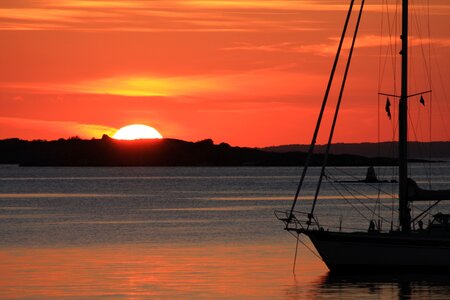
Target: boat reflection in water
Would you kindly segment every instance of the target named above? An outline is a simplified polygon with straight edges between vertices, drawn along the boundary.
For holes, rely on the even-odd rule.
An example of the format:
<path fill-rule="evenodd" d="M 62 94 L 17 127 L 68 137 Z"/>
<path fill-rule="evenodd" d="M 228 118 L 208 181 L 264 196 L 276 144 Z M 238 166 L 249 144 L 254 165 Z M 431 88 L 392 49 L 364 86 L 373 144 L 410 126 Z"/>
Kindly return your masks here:
<path fill-rule="evenodd" d="M 422 299 L 445 299 L 450 293 L 450 283 L 447 275 L 437 275 L 418 273 L 420 274 L 409 274 L 401 273 L 349 275 L 329 273 L 318 286 L 318 297 L 324 297 L 328 296 L 341 299 L 350 298 L 357 298 L 396 299 L 394 298 L 403 299 L 413 298 Z"/>

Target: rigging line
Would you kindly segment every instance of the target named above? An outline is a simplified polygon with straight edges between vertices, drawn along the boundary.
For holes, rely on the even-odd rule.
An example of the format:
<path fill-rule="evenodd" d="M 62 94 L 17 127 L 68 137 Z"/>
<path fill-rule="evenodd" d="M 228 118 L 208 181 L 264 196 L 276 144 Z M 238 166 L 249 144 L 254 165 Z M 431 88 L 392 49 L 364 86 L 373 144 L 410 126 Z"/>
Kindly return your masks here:
<path fill-rule="evenodd" d="M 427 152 L 423 143 L 419 142 L 418 136 L 417 134 L 417 130 L 416 126 L 420 128 L 420 124 L 413 124 L 413 122 L 409 111 L 408 110 L 408 114 L 410 126 L 412 130 L 414 138 L 417 142 L 416 144 L 419 152 L 420 157 L 426 157 L 426 152 Z M 431 176 L 426 167 L 427 162 L 424 162 L 423 165 L 424 168 L 427 176 L 429 179 Z M 430 163 L 429 161 L 428 164 Z"/>
<path fill-rule="evenodd" d="M 316 190 L 313 203 L 310 214 L 313 215 L 315 207 L 320 190 L 321 185 L 325 171 L 329 155 L 331 145 L 338 116 L 339 110 L 341 104 L 346 82 L 347 80 L 348 74 L 350 67 L 356 40 L 359 29 L 362 13 L 364 8 L 365 0 L 362 0 L 360 9 L 355 27 L 353 38 L 348 57 L 343 79 L 342 82 L 339 95 L 337 104 L 336 105 L 335 112 L 331 129 L 325 153 L 321 171 L 319 175 L 319 181 Z"/>
<path fill-rule="evenodd" d="M 394 74 L 393 82 L 393 86 L 394 94 L 397 94 L 397 59 L 398 47 L 397 47 L 399 42 L 397 38 L 394 41 L 394 51 L 395 52 L 391 53 L 393 62 L 393 76 Z M 394 16 L 394 25 L 393 23 L 395 37 L 399 36 L 398 35 L 398 28 L 397 24 L 399 12 L 399 0 L 397 0 L 396 3 Z M 394 106 L 394 113 L 395 115 L 396 106 Z M 392 40 L 392 35 L 391 38 Z"/>
<path fill-rule="evenodd" d="M 389 34 L 388 35 L 389 39 L 388 41 L 388 45 L 386 48 L 384 56 L 382 55 L 383 51 L 382 47 L 383 43 L 384 15 L 384 7 L 382 7 L 382 18 L 380 32 L 380 43 L 379 64 L 379 92 L 381 84 L 382 86 L 384 75 L 386 71 L 389 56 L 391 59 L 391 64 L 393 63 L 392 58 L 392 54 L 394 50 L 392 48 L 392 40 L 391 27 L 389 13 L 389 6 L 387 2 L 387 0 L 383 0 L 383 5 L 385 4 L 386 8 L 387 24 Z M 383 58 L 383 64 L 382 62 L 381 64 L 382 60 Z"/>
<path fill-rule="evenodd" d="M 398 51 L 397 50 L 397 46 L 398 40 L 396 39 L 394 41 L 394 51 L 392 54 L 391 52 L 393 64 L 393 88 L 394 94 L 397 94 L 397 55 Z M 396 37 L 398 36 L 398 28 L 397 23 L 399 12 L 399 0 L 397 0 L 395 5 L 394 20 L 394 32 Z M 392 136 L 391 141 L 394 142 L 395 140 L 397 129 L 398 122 L 397 121 L 393 121 L 392 123 L 391 121 Z M 397 106 L 399 105 L 393 105 L 392 118 L 392 120 L 397 120 L 398 118 L 396 116 L 397 110 Z M 396 156 L 395 155 L 395 150 L 394 143 L 392 143 L 391 150 L 392 157 Z M 392 33 L 391 35 L 391 45 L 392 43 Z"/>
<path fill-rule="evenodd" d="M 350 193 L 353 191 L 357 194 L 361 196 L 366 199 L 371 200 L 372 198 L 360 192 L 359 191 L 348 186 L 343 183 L 337 182 L 339 184 Z M 384 194 L 388 196 L 394 196 L 390 194 L 380 189 L 380 191 Z M 390 207 L 386 205 L 385 205 L 380 202 L 380 205 L 388 209 L 390 209 Z M 377 189 L 377 188 L 369 184 L 366 184 L 366 185 L 375 189 Z M 359 199 L 352 194 L 353 197 L 357 200 Z M 328 177 L 332 177 L 331 175 Z"/>
<path fill-rule="evenodd" d="M 380 96 L 378 96 L 377 101 L 377 157 L 381 157 L 381 143 L 380 145 L 381 140 L 381 136 L 380 131 L 381 131 L 381 127 L 380 106 Z"/>
<path fill-rule="evenodd" d="M 340 56 L 341 51 L 346 34 L 351 15 L 352 13 L 355 0 L 352 0 L 349 8 L 339 44 L 328 83 L 316 125 L 311 143 L 309 149 L 305 163 L 302 173 L 294 199 L 290 212 L 288 220 L 292 218 L 293 211 L 294 211 L 303 182 L 306 175 L 307 170 L 309 166 L 310 160 L 315 147 L 317 137 L 323 116 L 334 77 L 337 67 Z"/>
<path fill-rule="evenodd" d="M 416 108 L 416 117 L 415 124 L 412 126 L 415 126 L 415 130 L 414 134 L 416 141 L 420 141 L 419 140 L 418 138 L 422 138 L 422 141 L 424 136 L 423 131 L 424 129 L 422 125 L 422 112 L 420 105 L 415 105 L 415 102 L 414 105 Z M 408 111 L 408 115 L 410 119 L 411 124 L 413 124 L 413 120 L 411 115 L 412 105 L 413 103 L 410 104 L 411 109 Z M 423 153 L 420 154 L 423 155 Z"/>
<path fill-rule="evenodd" d="M 358 198 L 353 195 L 352 192 L 359 195 L 363 198 L 368 199 L 366 200 L 371 200 L 373 199 L 366 195 L 365 195 L 357 190 L 357 189 L 352 188 L 342 183 L 339 183 L 342 187 L 350 193 L 351 193 L 353 197 L 354 198 L 359 201 L 360 201 Z M 381 208 L 381 206 L 390 211 L 391 207 L 382 203 L 380 198 L 380 201 L 377 201 L 377 206 Z M 385 195 L 390 196 L 394 198 L 393 195 L 386 193 L 384 193 Z M 379 213 L 378 215 L 380 215 Z"/>
<path fill-rule="evenodd" d="M 322 257 L 316 253 L 304 242 L 299 238 L 299 235 L 295 236 L 293 232 L 288 231 L 293 237 L 297 239 L 297 242 L 299 242 L 304 246 L 314 255 L 318 258 L 323 261 Z"/>
<path fill-rule="evenodd" d="M 429 75 L 430 79 L 429 77 L 430 88 L 432 89 L 432 70 L 431 49 L 431 29 L 430 8 L 430 0 L 427 0 L 427 18 L 428 39 L 428 47 Z M 432 153 L 431 155 L 432 149 L 432 120 L 432 94 L 430 95 L 429 108 L 429 154 L 429 172 L 428 185 L 429 189 L 431 189 L 431 185 L 432 169 L 431 163 Z"/>
<path fill-rule="evenodd" d="M 421 51 L 420 51 L 426 74 L 427 82 L 431 91 L 431 71 L 430 67 L 431 63 L 431 59 L 427 62 L 424 46 L 423 39 L 423 33 L 422 33 L 419 19 L 416 5 L 413 5 L 412 7 L 414 14 L 414 21 L 416 30 L 419 37 L 419 42 Z M 420 136 L 423 137 L 425 136 L 423 127 L 420 122 L 421 116 L 421 107 L 417 106 L 417 116 L 416 124 L 414 125 L 411 118 L 411 125 L 416 127 L 412 129 L 415 130 L 414 135 L 417 141 L 417 131 L 420 130 Z M 427 172 L 427 178 L 430 187 L 431 185 L 431 149 L 429 145 L 428 150 L 429 157 L 428 168 L 424 161 L 424 168 Z M 425 157 L 426 149 L 423 149 L 422 145 L 420 145 L 419 148 L 421 156 Z M 428 20 L 428 29 L 430 29 L 429 18 Z M 428 40 L 429 47 L 431 44 L 430 40 Z M 415 96 L 414 94 L 410 96 Z M 431 124 L 431 118 L 430 121 Z"/>
<path fill-rule="evenodd" d="M 387 0 L 385 0 L 386 6 L 386 13 L 388 20 L 389 41 L 389 47 L 387 47 L 387 51 L 388 53 L 390 49 L 390 52 L 391 62 L 393 70 L 395 70 L 395 65 L 396 65 L 395 60 L 396 54 L 395 56 L 396 50 L 396 43 L 395 41 L 393 42 L 392 26 L 394 29 L 396 35 L 396 33 L 397 13 L 394 14 L 394 19 L 391 25 L 391 21 L 389 11 L 389 5 Z M 395 71 L 394 73 L 394 78 L 395 76 Z M 396 6 L 396 10 L 397 12 L 397 8 Z"/>
<path fill-rule="evenodd" d="M 428 66 L 430 62 L 427 63 L 427 61 L 425 53 L 423 39 L 423 35 L 421 29 L 420 23 L 418 18 L 418 14 L 415 9 L 415 6 L 413 6 L 414 16 L 415 17 L 414 19 L 417 31 L 419 36 L 419 41 L 421 48 L 421 52 L 423 60 L 423 62 L 425 66 L 425 68 L 424 68 L 427 73 L 427 77 L 428 83 L 431 89 L 430 75 L 429 73 Z"/>
<path fill-rule="evenodd" d="M 376 212 L 376 207 L 372 209 L 360 199 L 353 194 L 351 190 L 349 190 L 347 186 L 341 185 L 352 197 L 353 199 L 357 201 L 373 215 L 375 215 L 380 219 L 387 222 L 387 220 L 380 215 L 379 216 Z M 370 219 L 365 218 L 368 220 Z"/>
<path fill-rule="evenodd" d="M 437 69 L 436 67 L 439 80 L 439 83 L 443 92 L 444 96 L 444 99 L 448 99 L 446 90 L 446 86 L 444 83 L 443 77 L 438 63 L 436 63 Z M 444 121 L 445 119 L 443 116 L 443 109 L 440 109 L 440 102 L 438 101 L 437 103 L 439 115 L 440 116 L 444 131 L 448 139 L 450 137 L 446 124 L 448 124 Z M 445 102 L 447 108 L 447 112 L 449 112 L 450 110 L 449 106 L 448 101 L 444 101 L 444 104 Z M 437 54 L 435 49 L 433 47 L 432 51 L 433 50 L 435 55 Z"/>
<path fill-rule="evenodd" d="M 385 194 L 389 196 L 394 196 L 394 193 L 389 193 L 377 186 L 375 186 L 369 183 L 364 183 L 365 185 L 374 189 L 378 191 L 378 190 Z M 356 180 L 359 179 L 359 178 L 347 172 L 336 167 L 332 167 L 333 169 L 346 175 Z M 329 177 L 332 177 L 330 173 Z"/>
<path fill-rule="evenodd" d="M 370 212 L 374 215 L 386 222 L 388 221 L 381 216 L 381 215 L 376 213 L 376 206 L 373 210 L 352 193 L 352 190 L 349 189 L 349 187 L 341 183 L 337 183 L 340 184 L 349 194 L 362 205 Z M 371 199 L 360 193 L 356 192 L 358 194 L 362 196 L 367 199 L 371 200 Z"/>
<path fill-rule="evenodd" d="M 383 42 L 384 14 L 384 10 L 382 6 L 381 22 L 380 26 L 379 57 L 378 67 L 379 71 L 378 84 L 378 94 L 381 90 L 382 80 L 381 70 L 382 54 Z M 377 156 L 380 157 L 381 151 L 381 144 L 380 146 L 381 138 L 381 111 L 380 107 L 381 101 L 381 97 L 382 96 L 378 95 L 377 100 Z"/>
<path fill-rule="evenodd" d="M 392 153 L 392 157 L 395 157 L 399 155 L 397 154 L 396 156 L 396 151 L 397 151 L 395 143 L 396 142 L 397 132 L 399 126 L 398 117 L 398 104 L 394 105 L 393 103 L 392 108 L 393 106 L 392 117 L 392 123 L 391 121 L 392 127 L 392 138 L 391 143 L 392 141 L 392 147 L 391 149 Z"/>
<path fill-rule="evenodd" d="M 377 103 L 377 144 L 377 157 L 381 157 L 381 143 L 380 145 L 381 140 L 381 136 L 380 134 L 381 128 L 380 119 L 381 121 L 380 112 L 380 96 L 378 96 Z M 377 201 L 380 201 L 381 194 L 379 188 L 380 190 L 381 182 L 379 186 L 378 185 L 378 190 Z"/>
<path fill-rule="evenodd" d="M 378 91 L 379 93 L 381 89 L 382 73 L 382 67 L 381 69 L 382 61 L 382 54 L 383 46 L 382 48 L 383 42 L 383 38 L 384 18 L 384 10 L 382 6 L 382 12 L 381 16 L 380 29 L 379 48 L 379 52 L 378 71 Z"/>
<path fill-rule="evenodd" d="M 412 209 L 417 210 L 419 211 L 419 215 L 425 214 L 428 210 L 429 209 L 422 209 L 417 206 L 413 201 L 410 205 L 411 205 L 411 212 L 412 212 L 411 216 L 414 216 L 415 214 Z M 414 220 L 411 220 L 411 224 L 414 224 Z"/>
<path fill-rule="evenodd" d="M 380 92 L 381 88 L 381 65 L 382 57 L 381 59 L 382 49 L 383 35 L 384 11 L 382 7 L 381 26 L 380 30 L 379 49 L 379 59 L 378 66 L 379 70 L 378 79 L 378 92 Z M 380 157 L 381 148 L 380 144 L 381 136 L 380 137 L 381 126 L 380 119 L 381 121 L 380 114 L 380 95 L 378 95 L 377 100 L 377 157 Z M 379 194 L 378 197 L 380 196 Z"/>
<path fill-rule="evenodd" d="M 420 123 L 414 124 L 411 117 L 410 110 L 408 110 L 408 118 L 412 131 L 414 138 L 417 142 L 417 146 L 419 153 L 420 157 L 426 157 L 426 152 L 427 152 L 423 143 L 419 142 L 417 131 L 418 131 L 418 128 L 421 128 Z M 423 163 L 424 168 L 427 173 L 427 177 L 429 178 L 431 177 L 431 173 L 428 172 L 426 167 L 426 163 Z M 420 113 L 418 118 L 419 120 L 420 118 Z"/>
<path fill-rule="evenodd" d="M 380 175 L 380 178 L 391 178 L 391 181 L 393 177 L 394 179 L 394 174 L 393 176 L 391 168 L 387 167 L 381 167 L 377 169 Z M 381 186 L 377 187 L 380 189 L 381 189 Z"/>
<path fill-rule="evenodd" d="M 411 222 L 415 222 L 417 219 L 421 219 L 422 220 L 427 215 L 431 215 L 431 214 L 430 210 L 440 203 L 443 200 L 439 200 L 437 201 L 432 205 L 431 205 L 425 210 L 413 219 Z"/>
<path fill-rule="evenodd" d="M 364 198 L 368 200 L 372 200 L 373 199 L 369 197 L 360 192 L 355 189 L 352 188 L 348 186 L 345 186 L 344 189 L 345 189 L 351 193 L 352 190 L 354 193 L 359 195 Z M 380 202 L 380 206 L 382 206 L 388 209 L 390 209 L 390 207 L 386 205 L 385 205 Z M 353 198 L 357 199 L 357 197 L 355 197 Z M 388 196 L 390 195 L 388 194 L 387 194 Z M 344 186 L 343 183 L 342 185 Z"/>
<path fill-rule="evenodd" d="M 381 199 L 381 194 L 379 191 L 377 197 L 377 202 L 376 206 L 378 207 L 378 214 L 380 217 L 381 213 L 381 208 L 382 204 Z M 380 184 L 381 186 L 381 183 Z"/>
<path fill-rule="evenodd" d="M 357 208 L 344 196 L 336 186 L 331 183 L 331 185 L 335 190 L 349 205 L 356 211 L 365 219 L 368 221 L 370 221 L 370 219 L 369 219 Z"/>
<path fill-rule="evenodd" d="M 395 40 L 393 43 L 393 30 L 395 33 L 395 37 L 397 34 L 397 17 L 398 3 L 397 3 L 394 16 L 394 19 L 391 25 L 391 20 L 389 10 L 389 5 L 387 0 L 382 3 L 385 4 L 386 10 L 387 23 L 389 41 L 386 50 L 381 74 L 381 78 L 379 78 L 382 84 L 388 61 L 388 57 L 390 57 L 390 61 L 393 73 L 394 83 L 394 93 L 396 90 L 396 71 L 397 45 Z M 381 29 L 381 35 L 384 33 Z M 384 14 L 384 9 L 382 9 L 382 10 Z M 381 59 L 381 54 L 380 57 Z"/>
<path fill-rule="evenodd" d="M 417 206 L 415 206 L 414 202 L 410 202 L 413 203 L 410 205 L 414 206 L 414 208 L 422 213 L 425 211 L 426 211 L 426 209 L 422 209 Z"/>

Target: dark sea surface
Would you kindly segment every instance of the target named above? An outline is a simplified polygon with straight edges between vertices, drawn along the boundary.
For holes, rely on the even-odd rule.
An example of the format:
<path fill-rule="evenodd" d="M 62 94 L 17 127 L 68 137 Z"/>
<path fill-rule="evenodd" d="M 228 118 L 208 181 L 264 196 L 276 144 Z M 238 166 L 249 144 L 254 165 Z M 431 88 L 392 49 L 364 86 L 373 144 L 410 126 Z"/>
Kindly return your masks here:
<path fill-rule="evenodd" d="M 13 166 L 0 166 L 0 299 L 7 299 L 200 299 L 450 299 L 450 277 L 443 275 L 404 274 L 352 276 L 332 276 L 319 258 L 307 248 L 314 249 L 307 238 L 302 236 L 294 276 L 293 268 L 296 240 L 283 230 L 283 225 L 274 216 L 274 210 L 289 210 L 301 172 L 300 168 L 257 167 L 223 168 L 204 167 L 164 168 L 149 167 L 137 168 L 29 168 Z M 381 214 L 383 229 L 388 230 L 397 225 L 396 185 L 389 183 L 369 186 L 359 183 L 338 183 L 365 178 L 366 167 L 329 168 L 328 180 L 324 182 L 316 212 L 322 226 L 328 228 L 342 226 L 343 230 L 367 229 L 373 214 Z M 411 166 L 411 174 L 423 188 L 450 188 L 450 164 L 415 164 Z M 310 210 L 319 168 L 312 168 L 304 185 L 297 210 Z M 382 179 L 391 180 L 395 174 L 395 168 L 375 168 Z M 432 211 L 450 212 L 449 205 L 441 205 Z M 413 209 L 418 213 L 426 203 Z"/>

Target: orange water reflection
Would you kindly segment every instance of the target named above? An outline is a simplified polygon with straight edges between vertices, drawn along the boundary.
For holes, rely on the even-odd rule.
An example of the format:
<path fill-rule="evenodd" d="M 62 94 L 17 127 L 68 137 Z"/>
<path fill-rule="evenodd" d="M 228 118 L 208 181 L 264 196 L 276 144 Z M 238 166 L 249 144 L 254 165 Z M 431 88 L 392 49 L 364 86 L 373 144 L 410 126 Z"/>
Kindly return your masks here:
<path fill-rule="evenodd" d="M 293 243 L 284 243 L 280 245 L 256 244 L 240 244 L 222 245 L 204 244 L 195 246 L 178 244 L 168 245 L 134 244 L 62 248 L 3 248 L 0 252 L 0 299 L 62 299 L 67 298 L 74 299 L 113 298 L 140 299 L 144 298 L 161 299 L 354 299 L 446 299 L 450 293 L 450 284 L 447 276 L 415 274 L 371 274 L 347 276 L 330 275 L 321 261 L 304 248 L 300 247 L 296 276 L 292 275 L 293 251 Z"/>
<path fill-rule="evenodd" d="M 293 250 L 292 245 L 247 245 L 208 245 L 194 246 L 178 245 L 168 246 L 138 245 L 117 245 L 70 248 L 9 248 L 0 250 L 0 298 L 63 298 L 67 297 L 84 298 L 102 297 L 113 298 L 140 298 L 144 297 L 161 298 L 290 298 L 295 294 L 295 298 L 309 298 L 314 297 L 316 287 L 323 281 L 323 277 L 327 272 L 325 266 L 317 259 L 306 253 L 299 258 L 297 276 L 292 275 Z"/>

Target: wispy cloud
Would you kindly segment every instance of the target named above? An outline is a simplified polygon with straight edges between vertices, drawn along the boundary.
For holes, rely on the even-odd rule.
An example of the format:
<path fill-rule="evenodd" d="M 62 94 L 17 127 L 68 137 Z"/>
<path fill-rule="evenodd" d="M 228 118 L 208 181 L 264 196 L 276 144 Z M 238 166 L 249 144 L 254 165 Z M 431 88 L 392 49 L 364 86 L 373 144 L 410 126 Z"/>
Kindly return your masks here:
<path fill-rule="evenodd" d="M 262 98 L 272 96 L 283 97 L 289 95 L 305 95 L 312 94 L 315 88 L 320 88 L 316 85 L 321 82 L 322 77 L 311 73 L 297 72 L 274 68 L 269 68 L 248 72 L 228 74 L 215 74 L 198 76 L 178 77 L 136 76 L 102 78 L 88 81 L 68 83 L 47 83 L 43 82 L 33 83 L 1 83 L 0 88 L 17 92 L 39 94 L 88 94 L 111 95 L 133 97 L 167 97 L 189 100 L 193 97 L 197 98 L 222 99 L 245 99 Z"/>
<path fill-rule="evenodd" d="M 289 42 L 270 44 L 234 43 L 236 45 L 222 48 L 221 50 L 228 51 L 249 51 L 276 52 L 305 53 L 322 56 L 335 55 L 339 41 L 338 37 L 328 38 L 328 43 L 309 44 Z M 392 42 L 391 40 L 375 35 L 365 35 L 358 38 L 356 45 L 357 48 L 377 48 L 381 46 L 389 46 Z M 423 39 L 413 36 L 410 40 L 410 45 L 415 46 L 426 45 L 430 44 L 445 47 L 450 47 L 450 39 L 439 38 L 427 39 Z M 343 45 L 343 49 L 346 50 L 350 49 L 351 45 L 351 40 L 347 39 Z"/>
<path fill-rule="evenodd" d="M 51 0 L 32 1 L 22 5 L 13 5 L 10 0 L 0 4 L 0 30 L 45 30 L 52 28 L 61 30 L 104 31 L 193 31 L 255 31 L 276 30 L 280 31 L 317 30 L 318 13 L 347 10 L 348 4 L 340 1 L 313 1 L 309 0 L 289 1 L 240 1 L 236 0 L 196 1 L 185 0 L 143 1 L 130 0 L 126 1 L 76 0 L 57 1 Z M 367 10 L 381 10 L 375 5 L 368 5 Z"/>
<path fill-rule="evenodd" d="M 213 78 L 194 76 L 196 77 L 170 77 L 131 76 L 127 77 L 122 77 L 104 78 L 87 81 L 68 83 L 4 83 L 1 85 L 4 89 L 27 90 L 37 93 L 73 93 L 96 94 L 104 94 L 125 96 L 138 97 L 171 97 L 183 95 L 189 95 L 193 93 L 200 93 L 219 89 L 219 83 Z"/>
<path fill-rule="evenodd" d="M 254 9 L 297 10 L 309 10 L 311 9 L 316 10 L 320 10 L 325 8 L 328 10 L 332 10 L 339 9 L 342 5 L 331 4 L 327 4 L 323 5 L 314 1 L 291 1 L 287 0 L 274 1 L 268 0 L 264 1 L 226 0 L 217 0 L 211 1 L 205 0 L 198 1 L 188 0 L 181 2 L 186 6 L 191 6 L 211 8 L 218 8 L 225 9 L 223 8 L 236 9 Z"/>
<path fill-rule="evenodd" d="M 87 124 L 69 121 L 53 121 L 36 119 L 5 117 L 0 117 L 0 123 L 1 127 L 10 127 L 9 132 L 16 132 L 20 134 L 15 136 L 22 136 L 25 138 L 30 138 L 23 135 L 23 131 L 30 131 L 30 129 L 37 132 L 46 132 L 49 139 L 50 138 L 55 138 L 77 136 L 85 138 L 100 138 L 103 134 L 107 134 L 111 136 L 117 131 L 117 128 L 95 124 Z M 29 136 L 33 136 L 32 131 Z M 9 136 L 14 138 L 14 135 Z M 8 135 L 2 134 L 4 136 Z"/>
<path fill-rule="evenodd" d="M 223 48 L 221 50 L 236 51 L 253 51 L 276 52 L 306 53 L 316 55 L 326 56 L 335 54 L 339 40 L 337 37 L 328 38 L 329 43 L 323 43 L 311 44 L 296 42 L 288 42 L 273 44 L 260 44 L 242 43 L 238 43 L 234 46 Z M 373 35 L 367 35 L 369 36 L 364 36 L 358 39 L 357 47 L 378 47 L 380 44 L 380 38 Z M 349 49 L 352 43 L 347 39 L 343 46 L 343 49 Z"/>
<path fill-rule="evenodd" d="M 216 0 L 212 1 L 204 0 L 160 0 L 148 1 L 128 0 L 124 1 L 110 0 L 39 0 L 31 1 L 9 0 L 3 0 L 0 4 L 0 29 L 7 30 L 46 30 L 50 28 L 57 28 L 61 30 L 148 31 L 238 31 L 289 30 L 302 30 L 315 28 L 299 22 L 313 22 L 318 20 L 320 15 L 326 12 L 346 11 L 349 3 L 337 0 L 322 1 L 315 0 L 271 0 L 257 1 L 235 0 Z M 445 11 L 450 11 L 450 4 L 444 1 L 432 4 L 430 14 L 441 14 Z M 365 10 L 372 12 L 379 12 L 383 10 L 383 6 L 378 3 L 367 3 Z M 420 4 L 414 7 L 420 8 Z"/>
<path fill-rule="evenodd" d="M 335 37 L 330 37 L 328 43 L 310 44 L 302 45 L 295 47 L 293 47 L 293 51 L 318 55 L 333 55 L 336 53 L 339 42 L 339 38 Z M 363 48 L 380 47 L 380 45 L 389 45 L 390 40 L 384 39 L 385 40 L 380 39 L 380 36 L 372 35 L 365 35 L 359 37 L 355 45 L 356 48 Z M 343 49 L 346 50 L 350 49 L 352 42 L 350 38 L 347 38 L 343 45 Z"/>
<path fill-rule="evenodd" d="M 298 52 L 296 49 L 302 46 L 298 43 L 290 42 L 277 43 L 273 44 L 256 44 L 245 42 L 239 42 L 232 46 L 222 48 L 221 50 L 228 51 L 252 51 L 275 52 Z"/>

